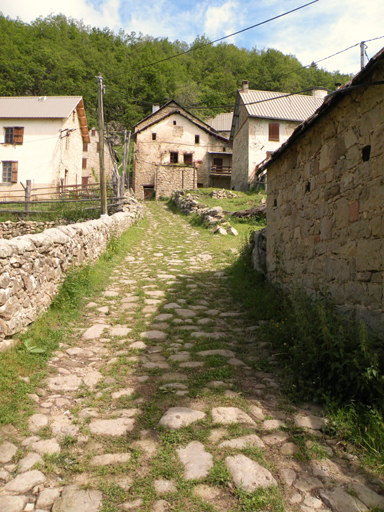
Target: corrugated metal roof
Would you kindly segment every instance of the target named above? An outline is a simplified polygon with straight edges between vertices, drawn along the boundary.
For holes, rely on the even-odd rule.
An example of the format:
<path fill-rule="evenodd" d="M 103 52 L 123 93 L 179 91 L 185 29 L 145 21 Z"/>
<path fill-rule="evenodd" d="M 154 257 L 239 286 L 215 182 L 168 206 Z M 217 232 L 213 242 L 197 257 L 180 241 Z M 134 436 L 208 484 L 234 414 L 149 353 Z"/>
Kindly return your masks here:
<path fill-rule="evenodd" d="M 48 96 L 44 97 L 30 96 L 22 97 L 0 97 L 0 118 L 68 118 L 73 111 L 82 100 L 82 96 Z"/>
<path fill-rule="evenodd" d="M 247 92 L 240 90 L 239 92 L 248 112 L 249 116 L 261 118 L 292 121 L 298 121 L 302 122 L 312 115 L 323 103 L 324 99 L 312 96 L 298 95 L 294 95 L 282 96 L 285 93 L 268 91 L 250 90 Z"/>
<path fill-rule="evenodd" d="M 207 124 L 208 124 L 217 131 L 219 132 L 226 131 L 230 132 L 231 130 L 232 121 L 233 113 L 220 113 L 222 114 L 218 114 L 215 118 L 211 118 L 207 120 Z"/>

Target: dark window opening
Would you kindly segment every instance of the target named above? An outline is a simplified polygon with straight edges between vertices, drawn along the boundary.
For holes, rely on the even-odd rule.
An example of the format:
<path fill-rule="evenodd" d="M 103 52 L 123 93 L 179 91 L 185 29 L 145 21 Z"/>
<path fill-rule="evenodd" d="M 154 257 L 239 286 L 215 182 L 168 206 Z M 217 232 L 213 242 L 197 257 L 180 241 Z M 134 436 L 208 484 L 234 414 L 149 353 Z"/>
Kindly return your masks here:
<path fill-rule="evenodd" d="M 170 152 L 170 163 L 178 163 L 178 152 Z"/>
<path fill-rule="evenodd" d="M 306 194 L 308 191 L 309 193 L 311 189 L 311 185 L 310 181 L 308 181 L 305 186 L 305 190 Z"/>
<path fill-rule="evenodd" d="M 91 131 L 91 135 L 94 136 L 96 136 L 96 129 L 92 129 Z"/>
<path fill-rule="evenodd" d="M 371 146 L 372 145 L 366 145 L 362 150 L 362 158 L 364 162 L 368 161 L 370 160 Z"/>
<path fill-rule="evenodd" d="M 277 207 L 277 199 L 274 199 L 274 207 Z"/>
<path fill-rule="evenodd" d="M 88 152 L 88 144 L 87 142 L 83 142 L 83 152 Z"/>
<path fill-rule="evenodd" d="M 223 147 L 223 152 L 226 152 L 226 147 Z"/>
<path fill-rule="evenodd" d="M 197 185 L 198 188 L 204 188 L 204 183 L 198 182 Z"/>
<path fill-rule="evenodd" d="M 83 158 L 82 161 L 82 169 L 87 169 L 87 158 Z"/>
<path fill-rule="evenodd" d="M 195 135 L 195 144 L 199 144 L 200 142 L 200 137 L 199 135 Z"/>
<path fill-rule="evenodd" d="M 176 125 L 177 124 L 175 120 L 173 121 L 173 125 Z"/>
<path fill-rule="evenodd" d="M 97 142 L 97 145 L 96 150 L 98 154 L 99 152 L 99 142 Z"/>
<path fill-rule="evenodd" d="M 277 123 L 269 123 L 269 141 L 278 141 L 280 140 L 279 135 L 279 124 Z"/>
<path fill-rule="evenodd" d="M 193 155 L 191 154 L 184 154 L 184 161 L 185 165 L 192 165 L 193 163 Z"/>
<path fill-rule="evenodd" d="M 152 140 L 155 141 L 156 139 L 156 133 L 152 133 Z"/>

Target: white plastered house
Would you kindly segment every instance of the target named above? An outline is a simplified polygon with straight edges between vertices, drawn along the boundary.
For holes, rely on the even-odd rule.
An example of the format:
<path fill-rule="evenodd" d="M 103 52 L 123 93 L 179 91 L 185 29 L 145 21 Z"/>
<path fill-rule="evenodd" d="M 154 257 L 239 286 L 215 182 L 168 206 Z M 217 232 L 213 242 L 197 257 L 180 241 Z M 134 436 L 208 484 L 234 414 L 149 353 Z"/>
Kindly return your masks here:
<path fill-rule="evenodd" d="M 0 97 L 0 191 L 3 195 L 8 191 L 23 190 L 20 181 L 25 185 L 26 180 L 31 180 L 33 188 L 37 187 L 81 184 L 83 171 L 83 145 L 90 142 L 82 96 L 54 96 L 34 97 L 26 96 L 24 97 Z"/>
<path fill-rule="evenodd" d="M 290 137 L 296 127 L 311 116 L 321 106 L 328 91 L 324 88 L 320 87 L 313 88 L 312 95 L 292 95 L 279 92 L 254 90 L 249 90 L 249 81 L 243 81 L 242 88 L 237 91 L 236 100 L 231 129 L 230 140 L 233 144 L 231 188 L 237 190 L 246 191 L 254 179 L 258 166 L 268 158 Z"/>

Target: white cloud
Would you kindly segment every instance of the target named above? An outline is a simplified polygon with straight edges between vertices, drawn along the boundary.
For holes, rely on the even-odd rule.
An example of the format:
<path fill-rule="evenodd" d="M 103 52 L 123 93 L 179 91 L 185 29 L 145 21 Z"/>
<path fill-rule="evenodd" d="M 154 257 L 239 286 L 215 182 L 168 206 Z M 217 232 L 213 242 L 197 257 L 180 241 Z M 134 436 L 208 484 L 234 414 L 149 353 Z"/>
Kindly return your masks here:
<path fill-rule="evenodd" d="M 221 6 L 213 6 L 207 7 L 204 17 L 205 18 L 204 31 L 211 39 L 215 39 L 223 35 L 226 35 L 235 32 L 240 27 L 238 26 L 240 9 L 238 3 L 232 0 L 229 0 Z"/>

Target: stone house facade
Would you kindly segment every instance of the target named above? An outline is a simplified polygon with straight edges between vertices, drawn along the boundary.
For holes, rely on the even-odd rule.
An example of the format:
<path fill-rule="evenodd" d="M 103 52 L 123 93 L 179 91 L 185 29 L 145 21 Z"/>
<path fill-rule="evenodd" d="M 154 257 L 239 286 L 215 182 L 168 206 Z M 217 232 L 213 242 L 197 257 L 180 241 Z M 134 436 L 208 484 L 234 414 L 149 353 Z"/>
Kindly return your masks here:
<path fill-rule="evenodd" d="M 82 169 L 82 183 L 85 184 L 99 182 L 100 178 L 99 144 L 99 135 L 98 130 L 93 126 L 89 131 L 89 142 L 83 142 Z M 107 144 L 104 145 L 104 166 L 107 179 L 111 179 L 113 172 L 113 162 Z"/>
<path fill-rule="evenodd" d="M 3 197 L 14 191 L 24 192 L 20 182 L 25 184 L 26 180 L 32 180 L 32 187 L 56 186 L 62 183 L 66 185 L 80 184 L 82 180 L 82 162 L 83 144 L 91 142 L 90 141 L 82 96 L 50 97 L 0 97 L 0 104 L 0 152 L 1 170 L 0 191 Z"/>
<path fill-rule="evenodd" d="M 235 190 L 247 191 L 255 176 L 258 166 L 283 144 L 290 136 L 298 125 L 313 114 L 321 105 L 328 90 L 315 87 L 311 96 L 297 95 L 286 95 L 280 92 L 249 90 L 249 81 L 243 81 L 241 90 L 237 91 L 236 101 L 231 130 L 230 139 L 233 143 L 233 153 L 231 187 Z"/>
<path fill-rule="evenodd" d="M 271 277 L 275 276 L 286 289 L 291 289 L 296 285 L 311 295 L 322 289 L 330 293 L 335 301 L 343 310 L 352 311 L 358 319 L 362 319 L 372 328 L 384 332 L 384 86 L 376 83 L 384 80 L 384 48 L 351 81 L 326 98 L 321 108 L 309 119 L 295 130 L 291 137 L 264 166 L 268 171 L 267 226 L 267 272 Z"/>
<path fill-rule="evenodd" d="M 184 109 L 176 102 L 172 100 L 136 125 L 134 131 L 133 186 L 136 196 L 141 199 L 149 197 L 154 193 L 158 198 L 162 195 L 170 196 L 172 191 L 180 189 L 180 185 L 186 189 L 198 186 L 207 187 L 211 182 L 211 177 L 217 169 L 231 167 L 232 150 L 229 141 L 204 122 Z"/>

